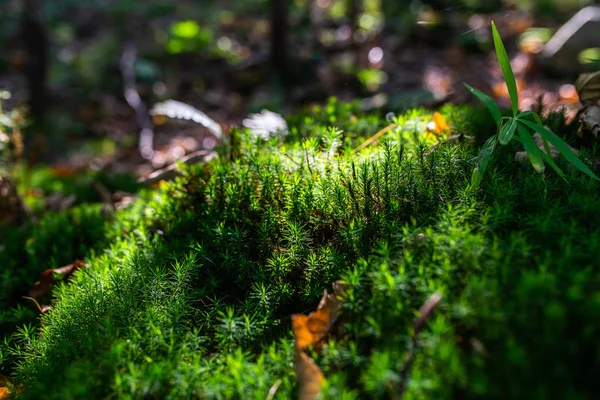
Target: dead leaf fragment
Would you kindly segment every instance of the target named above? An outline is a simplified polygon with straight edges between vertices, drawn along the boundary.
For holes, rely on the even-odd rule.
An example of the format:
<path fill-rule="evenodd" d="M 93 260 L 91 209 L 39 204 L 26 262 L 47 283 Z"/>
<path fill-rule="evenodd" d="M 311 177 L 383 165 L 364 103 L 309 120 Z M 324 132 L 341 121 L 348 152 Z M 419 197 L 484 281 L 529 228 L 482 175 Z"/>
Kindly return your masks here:
<path fill-rule="evenodd" d="M 86 266 L 86 264 L 80 260 L 76 260 L 75 262 L 59 268 L 53 269 L 46 269 L 41 275 L 40 280 L 31 287 L 29 295 L 33 298 L 43 296 L 49 293 L 51 287 L 56 281 L 55 276 L 62 276 L 62 280 L 68 280 L 75 271 Z"/>
<path fill-rule="evenodd" d="M 337 297 L 336 290 L 341 293 L 343 288 L 341 284 L 337 286 L 334 285 L 334 294 L 328 294 L 327 290 L 324 290 L 324 294 L 318 306 L 316 311 L 312 312 L 307 316 L 303 314 L 295 314 L 291 316 L 292 323 L 292 327 L 296 341 L 296 349 L 303 350 L 309 346 L 318 344 L 327 334 L 335 322 L 342 304 Z"/>
<path fill-rule="evenodd" d="M 316 398 L 319 394 L 325 380 L 321 371 L 314 361 L 303 351 L 296 351 L 295 355 L 294 364 L 298 385 L 298 399 L 303 400 L 311 400 Z"/>
<path fill-rule="evenodd" d="M 48 305 L 45 305 L 41 306 L 37 300 L 35 298 L 27 296 L 23 296 L 24 299 L 30 300 L 35 304 L 38 309 L 42 314 L 52 309 L 52 307 Z"/>
<path fill-rule="evenodd" d="M 6 387 L 0 387 L 0 400 L 4 399 L 8 399 L 11 393 L 11 391 Z"/>
<path fill-rule="evenodd" d="M 575 87 L 579 97 L 581 103 L 585 106 L 600 106 L 600 71 L 597 72 L 581 74 L 575 83 Z"/>
<path fill-rule="evenodd" d="M 436 111 L 433 115 L 433 120 L 435 124 L 435 132 L 438 136 L 444 132 L 449 130 L 450 128 L 449 124 L 447 122 L 445 117 L 440 113 Z"/>

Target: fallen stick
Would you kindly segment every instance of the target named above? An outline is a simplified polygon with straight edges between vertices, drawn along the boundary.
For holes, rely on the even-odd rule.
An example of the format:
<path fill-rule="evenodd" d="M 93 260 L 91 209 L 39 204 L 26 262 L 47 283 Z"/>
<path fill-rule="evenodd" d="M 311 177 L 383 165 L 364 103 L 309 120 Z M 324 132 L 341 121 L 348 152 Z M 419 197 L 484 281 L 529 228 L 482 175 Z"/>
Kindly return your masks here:
<path fill-rule="evenodd" d="M 139 144 L 139 151 L 143 158 L 148 159 L 152 158 L 154 153 L 153 144 L 154 137 L 153 124 L 149 116 L 147 107 L 142 100 L 136 88 L 135 69 L 135 63 L 137 55 L 137 51 L 135 47 L 132 43 L 127 43 L 124 48 L 120 61 L 120 69 L 122 74 L 125 100 L 135 112 L 137 124 L 140 129 Z"/>
<path fill-rule="evenodd" d="M 189 154 L 176 162 L 162 169 L 154 171 L 146 177 L 138 179 L 138 183 L 149 185 L 163 180 L 168 180 L 172 179 L 179 174 L 177 167 L 179 163 L 192 164 L 203 162 L 208 162 L 218 156 L 215 151 L 200 150 Z"/>
<path fill-rule="evenodd" d="M 419 315 L 415 320 L 413 326 L 414 333 L 411 340 L 412 344 L 407 361 L 406 362 L 400 379 L 398 391 L 394 397 L 394 400 L 402 400 L 404 392 L 408 383 L 409 376 L 413 365 L 416 351 L 418 347 L 417 339 L 419 334 L 424 326 L 425 322 L 431 317 L 435 308 L 441 300 L 443 296 L 438 292 L 436 292 L 430 296 L 426 302 L 421 307 L 419 311 Z"/>

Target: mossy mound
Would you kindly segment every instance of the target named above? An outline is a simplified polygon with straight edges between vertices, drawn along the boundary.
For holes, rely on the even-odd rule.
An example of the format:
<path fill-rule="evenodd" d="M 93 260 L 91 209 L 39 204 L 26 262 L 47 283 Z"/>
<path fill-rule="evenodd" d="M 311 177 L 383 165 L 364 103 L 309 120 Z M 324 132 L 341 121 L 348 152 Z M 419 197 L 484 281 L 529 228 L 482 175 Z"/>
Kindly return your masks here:
<path fill-rule="evenodd" d="M 382 118 L 357 114 L 355 106 L 334 103 L 289 119 L 290 135 L 265 141 L 242 131 L 235 131 L 232 151 L 207 165 L 186 167 L 183 176 L 151 193 L 108 223 L 95 220 L 98 211 L 73 210 L 47 219 L 58 219 L 85 213 L 95 230 L 62 234 L 93 241 L 84 248 L 69 247 L 68 257 L 51 239 L 61 240 L 48 221 L 26 231 L 19 240 L 30 240 L 29 255 L 10 271 L 34 271 L 34 264 L 57 258 L 66 263 L 84 255 L 89 267 L 76 273 L 71 282 L 54 287 L 51 311 L 41 316 L 39 324 L 23 326 L 7 337 L 1 354 L 24 398 L 267 398 L 271 389 L 275 398 L 294 398 L 297 388 L 293 364 L 294 344 L 289 315 L 314 310 L 324 290 L 340 278 L 347 284 L 338 328 L 321 350 L 309 352 L 325 376 L 324 398 L 395 398 L 402 387 L 405 399 L 458 398 L 597 398 L 596 372 L 600 367 L 600 354 L 595 343 L 600 331 L 600 202 L 597 183 L 562 163 L 570 183 L 550 174 L 543 180 L 531 168 L 514 162 L 514 148 L 506 147 L 495 156 L 480 189 L 468 187 L 477 147 L 468 142 L 437 146 L 433 152 L 423 133 L 431 112 L 416 110 L 397 118 L 398 127 L 377 144 L 356 153 L 351 150 L 388 123 Z M 457 133 L 474 136 L 480 144 L 493 130 L 492 122 L 482 110 L 448 106 L 441 110 Z M 413 325 L 419 307 L 436 291 L 444 296 L 414 344 Z M 2 318 L 18 321 L 14 308 Z M 410 353 L 414 355 L 409 375 L 405 369 Z"/>

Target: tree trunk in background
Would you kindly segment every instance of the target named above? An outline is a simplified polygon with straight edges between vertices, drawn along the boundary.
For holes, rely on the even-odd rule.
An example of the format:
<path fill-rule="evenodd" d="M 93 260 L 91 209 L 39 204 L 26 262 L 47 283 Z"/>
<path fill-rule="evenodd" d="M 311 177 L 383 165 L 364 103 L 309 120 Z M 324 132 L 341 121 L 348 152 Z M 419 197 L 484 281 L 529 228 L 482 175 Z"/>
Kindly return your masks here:
<path fill-rule="evenodd" d="M 49 42 L 42 15 L 42 0 L 24 0 L 24 5 L 22 21 L 22 29 L 23 41 L 26 53 L 26 58 L 25 73 L 27 82 L 29 86 L 29 104 L 31 115 L 35 125 L 42 122 L 46 107 L 46 92 L 48 61 L 48 52 Z"/>
<path fill-rule="evenodd" d="M 384 28 L 388 33 L 393 31 L 398 19 L 397 13 L 398 11 L 398 6 L 395 1 L 382 0 L 380 4 L 381 4 L 381 10 L 383 15 L 384 21 Z"/>
<path fill-rule="evenodd" d="M 274 70 L 279 76 L 284 83 L 288 83 L 289 72 L 288 57 L 288 36 L 289 32 L 288 19 L 288 0 L 270 0 L 271 10 L 271 60 Z"/>
<path fill-rule="evenodd" d="M 359 26 L 359 20 L 361 8 L 361 0 L 348 0 L 347 9 L 347 13 L 352 31 L 353 36 L 357 30 Z"/>

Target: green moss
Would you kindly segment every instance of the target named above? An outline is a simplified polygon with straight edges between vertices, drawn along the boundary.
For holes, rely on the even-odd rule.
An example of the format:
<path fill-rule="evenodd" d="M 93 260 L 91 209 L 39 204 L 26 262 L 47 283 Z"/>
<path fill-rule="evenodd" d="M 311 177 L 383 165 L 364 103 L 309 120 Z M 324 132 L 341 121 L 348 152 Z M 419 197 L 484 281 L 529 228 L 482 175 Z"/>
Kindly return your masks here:
<path fill-rule="evenodd" d="M 565 165 L 570 185 L 550 174 L 544 182 L 531 168 L 515 163 L 511 148 L 496 153 L 480 190 L 468 188 L 476 148 L 467 142 L 430 149 L 423 136 L 425 109 L 397 117 L 398 128 L 357 155 L 351 150 L 388 123 L 382 118 L 361 115 L 354 106 L 331 103 L 323 109 L 311 110 L 290 119 L 291 136 L 266 142 L 240 131 L 231 158 L 222 157 L 205 166 L 187 167 L 183 176 L 126 210 L 99 232 L 80 234 L 92 243 L 84 253 L 90 268 L 79 271 L 70 284 L 58 284 L 53 293 L 53 310 L 43 315 L 38 327 L 20 328 L 7 338 L 2 353 L 14 367 L 15 381 L 24 385 L 21 398 L 264 398 L 276 382 L 281 381 L 274 398 L 294 398 L 296 389 L 290 314 L 314 310 L 324 289 L 340 277 L 349 284 L 339 331 L 320 352 L 310 352 L 327 379 L 325 398 L 390 398 L 398 392 L 408 354 L 413 351 L 412 328 L 417 310 L 435 290 L 444 297 L 420 337 L 404 395 L 408 399 L 443 398 L 590 398 L 598 394 L 593 374 L 600 366 L 600 356 L 594 346 L 598 331 L 600 281 L 598 248 L 600 237 L 598 185 Z M 441 110 L 457 131 L 484 141 L 494 123 L 475 110 L 447 107 Z M 43 247 L 30 249 L 43 258 Z"/>

